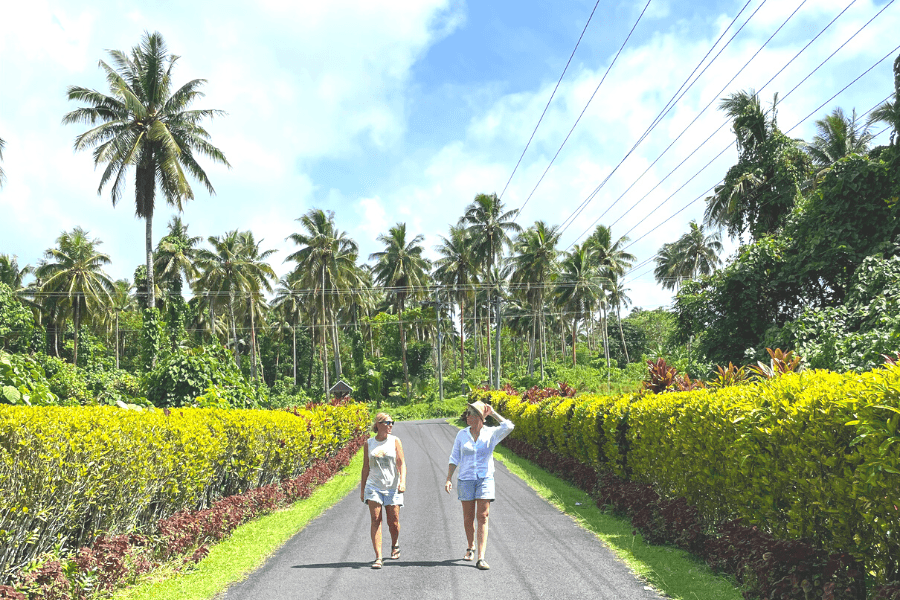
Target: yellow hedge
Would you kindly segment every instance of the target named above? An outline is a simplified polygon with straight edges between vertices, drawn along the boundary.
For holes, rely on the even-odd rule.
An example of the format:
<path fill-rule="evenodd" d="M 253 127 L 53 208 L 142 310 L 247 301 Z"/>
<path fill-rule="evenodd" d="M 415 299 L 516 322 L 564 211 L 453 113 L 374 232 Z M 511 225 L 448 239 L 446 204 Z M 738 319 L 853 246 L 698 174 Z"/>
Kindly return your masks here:
<path fill-rule="evenodd" d="M 839 374 L 823 371 L 806 371 L 751 385 L 659 395 L 604 397 L 587 395 L 572 399 L 551 398 L 533 406 L 500 392 L 480 393 L 517 425 L 512 435 L 534 445 L 637 481 L 654 484 L 662 493 L 686 498 L 710 522 L 739 517 L 784 538 L 807 538 L 828 549 L 848 552 L 859 558 L 878 579 L 900 571 L 900 372 L 898 366 L 860 374 Z"/>
<path fill-rule="evenodd" d="M 367 429 L 368 415 L 365 405 L 353 404 L 345 406 L 323 406 L 311 411 L 300 410 L 297 415 L 282 411 L 195 409 L 156 410 L 139 412 L 111 407 L 30 407 L 0 406 L 0 574 L 15 568 L 36 553 L 60 544 L 76 548 L 101 531 L 115 533 L 139 530 L 179 511 L 204 508 L 222 497 L 299 475 L 312 461 L 329 456 Z"/>

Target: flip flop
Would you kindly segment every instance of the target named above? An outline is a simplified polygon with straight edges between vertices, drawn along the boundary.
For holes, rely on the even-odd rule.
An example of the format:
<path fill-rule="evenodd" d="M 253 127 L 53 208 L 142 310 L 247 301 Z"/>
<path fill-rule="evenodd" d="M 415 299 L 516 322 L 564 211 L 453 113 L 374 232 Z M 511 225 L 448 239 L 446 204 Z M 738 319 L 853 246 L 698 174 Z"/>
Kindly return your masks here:
<path fill-rule="evenodd" d="M 383 565 L 383 560 L 382 558 L 378 558 L 372 563 L 371 568 L 374 569 L 381 569 Z"/>
<path fill-rule="evenodd" d="M 473 548 L 467 548 L 463 559 L 465 561 L 470 561 L 474 560 L 475 556 L 475 549 Z"/>
<path fill-rule="evenodd" d="M 394 560 L 398 560 L 400 557 L 400 548 L 399 544 L 396 546 L 392 546 L 391 552 L 391 556 L 390 558 Z"/>
<path fill-rule="evenodd" d="M 476 568 L 480 570 L 489 570 L 490 566 L 483 559 L 479 559 L 476 563 Z"/>

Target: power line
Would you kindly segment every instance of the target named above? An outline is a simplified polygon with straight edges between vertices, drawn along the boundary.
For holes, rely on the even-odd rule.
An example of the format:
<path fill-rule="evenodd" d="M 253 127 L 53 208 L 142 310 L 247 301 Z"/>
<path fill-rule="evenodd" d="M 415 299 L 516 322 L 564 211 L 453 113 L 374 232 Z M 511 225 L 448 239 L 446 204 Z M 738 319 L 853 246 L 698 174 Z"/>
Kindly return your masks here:
<path fill-rule="evenodd" d="M 605 80 L 634 31 L 640 21 L 643 17 L 652 0 L 648 0 L 644 8 L 632 27 L 628 35 L 620 47 L 613 60 L 610 64 L 581 113 L 566 136 L 559 148 L 530 193 L 517 212 L 516 218 L 520 215 L 560 153 L 577 125 L 580 121 L 602 84 Z"/>
<path fill-rule="evenodd" d="M 589 24 L 590 24 L 600 0 L 597 0 L 566 64 L 543 111 L 510 176 L 498 199 L 502 199 L 512 179 L 523 159 L 525 154 L 531 143 L 550 105 L 571 62 L 574 55 L 577 50 Z"/>
<path fill-rule="evenodd" d="M 561 232 L 565 231 L 574 220 L 595 197 L 623 163 L 646 138 L 661 121 L 664 116 L 670 112 L 675 105 L 712 64 L 761 7 L 765 4 L 766 0 L 762 1 L 758 7 L 720 50 L 718 54 L 711 60 L 696 78 L 685 88 L 687 84 L 709 55 L 716 47 L 728 31 L 732 27 L 752 0 L 747 0 L 747 2 L 737 14 L 732 21 L 710 48 L 708 52 L 695 67 L 678 89 L 627 153 L 604 179 L 562 224 Z"/>

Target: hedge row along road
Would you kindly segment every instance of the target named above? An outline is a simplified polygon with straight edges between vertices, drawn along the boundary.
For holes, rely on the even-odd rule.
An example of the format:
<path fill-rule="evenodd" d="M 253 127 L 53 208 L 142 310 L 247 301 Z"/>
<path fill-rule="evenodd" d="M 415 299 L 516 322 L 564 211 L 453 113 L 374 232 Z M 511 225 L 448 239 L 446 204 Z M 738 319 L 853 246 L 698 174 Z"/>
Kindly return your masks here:
<path fill-rule="evenodd" d="M 598 539 L 540 497 L 521 480 L 496 461 L 497 500 L 492 506 L 486 559 L 492 570 L 480 571 L 462 559 L 466 546 L 461 509 L 455 490 L 449 494 L 443 491 L 449 453 L 458 430 L 441 419 L 398 423 L 393 432 L 402 440 L 408 467 L 407 493 L 401 513 L 400 560 L 386 559 L 383 570 L 370 569 L 374 554 L 370 541 L 368 512 L 355 490 L 304 529 L 244 581 L 234 585 L 218 598 L 226 600 L 346 599 L 367 597 L 431 599 L 464 598 L 491 598 L 495 600 L 539 598 L 558 599 L 661 600 L 661 596 L 636 577 Z M 390 555 L 390 538 L 384 522 L 384 556 Z"/>

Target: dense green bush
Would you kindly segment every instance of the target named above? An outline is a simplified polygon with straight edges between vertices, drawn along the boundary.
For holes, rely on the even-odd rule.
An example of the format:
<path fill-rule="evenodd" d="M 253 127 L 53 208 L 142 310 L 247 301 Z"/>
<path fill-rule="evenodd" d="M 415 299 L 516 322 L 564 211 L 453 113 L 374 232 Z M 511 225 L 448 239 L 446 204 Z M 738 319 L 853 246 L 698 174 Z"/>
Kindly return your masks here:
<path fill-rule="evenodd" d="M 900 365 L 856 375 L 816 371 L 789 374 L 752 384 L 643 396 L 552 398 L 535 405 L 501 392 L 476 392 L 469 398 L 488 400 L 516 424 L 515 437 L 637 482 L 653 484 L 662 493 L 685 498 L 711 524 L 738 517 L 783 539 L 809 539 L 824 549 L 851 554 L 882 582 L 900 574 L 900 510 Z"/>
<path fill-rule="evenodd" d="M 218 499 L 299 475 L 314 460 L 330 456 L 352 439 L 365 432 L 370 422 L 365 404 L 350 404 L 342 406 L 320 405 L 311 410 L 282 411 L 183 409 L 138 411 L 109 407 L 34 407 L 0 406 L 0 578 L 55 546 L 71 550 L 83 546 L 100 531 L 113 535 L 145 529 L 160 519 L 182 511 L 208 507 Z"/>
<path fill-rule="evenodd" d="M 172 407 L 195 406 L 199 397 L 206 396 L 207 404 L 222 408 L 227 406 L 243 408 L 265 405 L 265 395 L 254 388 L 237 369 L 227 352 L 219 347 L 200 347 L 188 350 L 178 349 L 160 358 L 153 370 L 145 376 L 142 385 L 148 400 L 157 407 Z"/>
<path fill-rule="evenodd" d="M 32 314 L 15 295 L 14 291 L 6 284 L 0 282 L 0 348 L 15 352 L 23 351 L 29 346 L 34 325 L 34 319 Z"/>
<path fill-rule="evenodd" d="M 59 398 L 51 391 L 49 383 L 41 366 L 32 358 L 20 355 L 10 354 L 0 350 L 0 404 L 43 406 L 60 404 Z"/>

